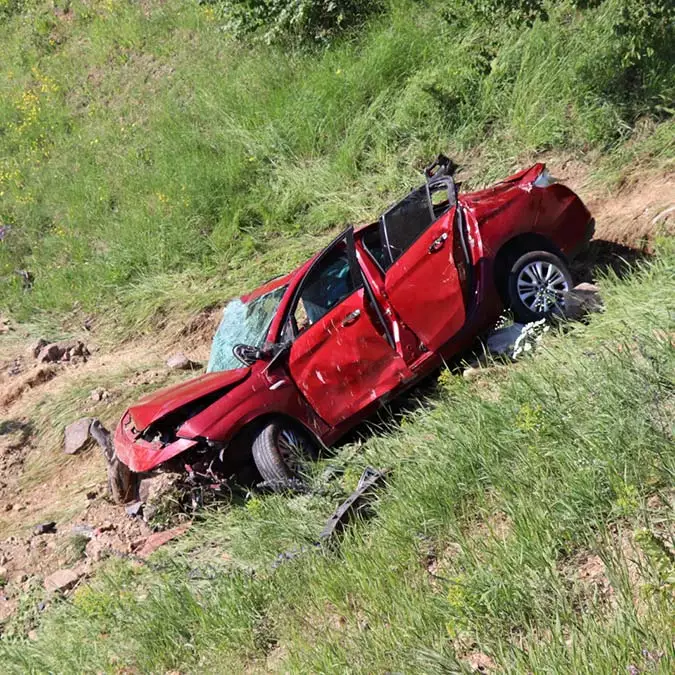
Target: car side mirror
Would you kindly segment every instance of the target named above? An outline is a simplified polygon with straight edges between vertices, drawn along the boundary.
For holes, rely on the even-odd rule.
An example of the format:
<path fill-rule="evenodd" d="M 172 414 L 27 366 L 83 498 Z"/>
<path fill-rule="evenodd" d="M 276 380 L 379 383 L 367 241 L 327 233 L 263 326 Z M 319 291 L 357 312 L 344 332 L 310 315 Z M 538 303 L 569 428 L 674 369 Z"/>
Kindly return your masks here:
<path fill-rule="evenodd" d="M 257 361 L 264 359 L 266 355 L 266 352 L 258 348 L 241 343 L 234 346 L 232 350 L 235 357 L 246 366 L 250 366 Z"/>
<path fill-rule="evenodd" d="M 281 361 L 290 350 L 293 343 L 292 340 L 287 340 L 282 342 L 272 344 L 264 353 L 269 360 L 265 370 L 269 370 L 280 361 Z"/>

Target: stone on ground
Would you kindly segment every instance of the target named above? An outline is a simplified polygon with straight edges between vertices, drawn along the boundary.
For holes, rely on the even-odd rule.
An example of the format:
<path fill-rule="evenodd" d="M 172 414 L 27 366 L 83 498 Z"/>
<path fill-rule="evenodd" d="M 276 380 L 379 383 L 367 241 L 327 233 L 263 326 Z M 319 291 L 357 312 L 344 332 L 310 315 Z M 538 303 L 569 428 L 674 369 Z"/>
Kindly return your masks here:
<path fill-rule="evenodd" d="M 50 592 L 63 591 L 71 589 L 79 580 L 83 576 L 81 572 L 77 572 L 71 569 L 61 569 L 51 574 L 45 578 L 44 583 L 45 589 Z"/>
<path fill-rule="evenodd" d="M 90 429 L 93 418 L 82 418 L 68 425 L 65 430 L 65 453 L 71 455 L 76 454 L 85 447 L 90 438 Z"/>
<path fill-rule="evenodd" d="M 199 369 L 203 366 L 201 364 L 190 359 L 183 353 L 180 352 L 170 356 L 166 363 L 170 369 L 179 370 L 194 370 Z"/>

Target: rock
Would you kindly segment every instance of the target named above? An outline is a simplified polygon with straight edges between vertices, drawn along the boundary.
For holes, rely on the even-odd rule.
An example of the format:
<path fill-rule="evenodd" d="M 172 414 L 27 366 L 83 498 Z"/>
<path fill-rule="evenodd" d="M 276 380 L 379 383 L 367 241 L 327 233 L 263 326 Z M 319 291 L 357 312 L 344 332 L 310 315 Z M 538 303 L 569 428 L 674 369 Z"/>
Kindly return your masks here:
<path fill-rule="evenodd" d="M 487 343 L 487 347 L 490 352 L 497 355 L 504 355 L 511 356 L 515 345 L 523 330 L 524 325 L 519 323 L 515 323 L 508 327 L 499 329 L 494 331 L 488 336 Z"/>
<path fill-rule="evenodd" d="M 604 306 L 597 286 L 587 283 L 582 283 L 570 291 L 563 293 L 563 299 L 564 305 L 563 314 L 566 319 L 573 321 L 577 321 L 583 318 L 590 313 L 603 311 Z"/>
<path fill-rule="evenodd" d="M 58 361 L 64 355 L 64 350 L 56 343 L 52 343 L 44 346 L 40 351 L 37 358 L 40 363 L 49 363 Z"/>
<path fill-rule="evenodd" d="M 470 381 L 474 380 L 480 377 L 485 370 L 484 368 L 476 367 L 468 367 L 463 370 L 462 375 L 465 380 Z"/>
<path fill-rule="evenodd" d="M 126 506 L 125 510 L 127 514 L 132 517 L 142 516 L 143 507 L 143 503 L 140 501 L 136 501 Z"/>
<path fill-rule="evenodd" d="M 98 497 L 98 491 L 94 490 L 86 493 L 86 498 L 88 501 L 92 501 Z"/>
<path fill-rule="evenodd" d="M 39 338 L 38 340 L 31 344 L 28 350 L 28 354 L 34 358 L 38 358 L 38 356 L 44 347 L 48 345 L 48 341 L 43 338 Z"/>
<path fill-rule="evenodd" d="M 40 535 L 56 533 L 56 522 L 52 521 L 50 522 L 42 523 L 37 526 L 34 531 L 34 534 L 39 536 Z"/>
<path fill-rule="evenodd" d="M 52 592 L 62 592 L 70 589 L 75 586 L 82 576 L 82 574 L 71 569 L 61 569 L 46 577 L 44 581 L 44 586 L 47 591 Z"/>
<path fill-rule="evenodd" d="M 143 518 L 146 523 L 149 523 L 157 514 L 159 510 L 157 506 L 151 505 L 145 505 L 143 509 Z"/>
<path fill-rule="evenodd" d="M 11 511 L 14 507 L 15 506 L 11 503 L 7 503 L 4 508 L 5 511 Z"/>
<path fill-rule="evenodd" d="M 93 390 L 90 395 L 91 400 L 95 402 L 99 402 L 105 400 L 107 400 L 110 396 L 109 392 L 104 389 L 99 387 Z"/>
<path fill-rule="evenodd" d="M 67 361 L 71 361 L 76 358 L 85 360 L 90 353 L 84 343 L 79 341 L 65 341 L 47 344 L 42 347 L 39 352 L 37 357 L 39 362 L 43 363 L 48 362 Z"/>
<path fill-rule="evenodd" d="M 95 536 L 95 531 L 93 527 L 89 525 L 85 524 L 77 524 L 72 527 L 71 531 L 73 535 L 77 535 L 84 536 L 90 539 Z"/>
<path fill-rule="evenodd" d="M 189 529 L 190 525 L 189 523 L 164 531 L 155 533 L 151 535 L 146 539 L 141 548 L 137 551 L 137 555 L 141 558 L 145 559 L 149 557 L 153 552 L 173 539 L 185 533 Z"/>
<path fill-rule="evenodd" d="M 189 359 L 182 351 L 171 356 L 166 363 L 170 369 L 179 370 L 193 370 L 200 369 L 202 365 Z"/>
<path fill-rule="evenodd" d="M 138 495 L 140 501 L 146 503 L 159 501 L 161 497 L 171 491 L 181 476 L 176 473 L 160 473 L 155 476 L 141 480 L 139 484 Z"/>
<path fill-rule="evenodd" d="M 82 418 L 68 425 L 65 430 L 65 453 L 71 455 L 75 454 L 85 447 L 90 438 L 90 427 L 94 419 L 88 418 Z"/>

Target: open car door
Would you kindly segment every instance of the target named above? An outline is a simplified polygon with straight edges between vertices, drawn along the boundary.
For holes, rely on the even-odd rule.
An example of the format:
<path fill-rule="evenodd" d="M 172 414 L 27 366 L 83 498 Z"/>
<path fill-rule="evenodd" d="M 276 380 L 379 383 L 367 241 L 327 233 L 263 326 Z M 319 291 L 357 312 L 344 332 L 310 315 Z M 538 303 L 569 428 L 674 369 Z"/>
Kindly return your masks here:
<path fill-rule="evenodd" d="M 355 255 L 353 231 L 350 227 L 328 246 L 310 268 L 300 284 L 290 305 L 284 328 L 284 336 L 293 340 L 288 359 L 288 370 L 295 383 L 320 417 L 334 426 L 361 412 L 365 407 L 393 390 L 411 374 L 404 361 L 396 352 L 377 306 L 367 288 Z"/>
<path fill-rule="evenodd" d="M 458 229 L 461 225 L 455 201 L 454 186 L 450 180 L 442 180 L 426 185 L 413 192 L 386 212 L 380 219 L 380 235 L 384 250 L 385 270 L 385 291 L 397 315 L 417 336 L 429 351 L 436 351 L 450 339 L 464 324 L 466 316 L 464 290 L 461 283 L 459 269 L 464 275 L 466 261 L 462 258 Z"/>

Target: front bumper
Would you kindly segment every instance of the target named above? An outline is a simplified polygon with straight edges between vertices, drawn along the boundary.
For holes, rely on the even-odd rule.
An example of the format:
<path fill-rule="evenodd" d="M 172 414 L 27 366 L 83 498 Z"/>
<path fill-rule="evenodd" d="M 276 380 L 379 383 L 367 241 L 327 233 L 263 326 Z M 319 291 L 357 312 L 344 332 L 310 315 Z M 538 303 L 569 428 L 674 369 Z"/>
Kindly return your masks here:
<path fill-rule="evenodd" d="M 167 445 L 160 442 L 149 442 L 139 437 L 138 433 L 134 430 L 129 413 L 125 412 L 115 431 L 114 438 L 114 447 L 117 458 L 132 471 L 138 473 L 148 472 L 169 460 L 197 445 L 198 441 L 187 439 L 179 439 Z"/>

